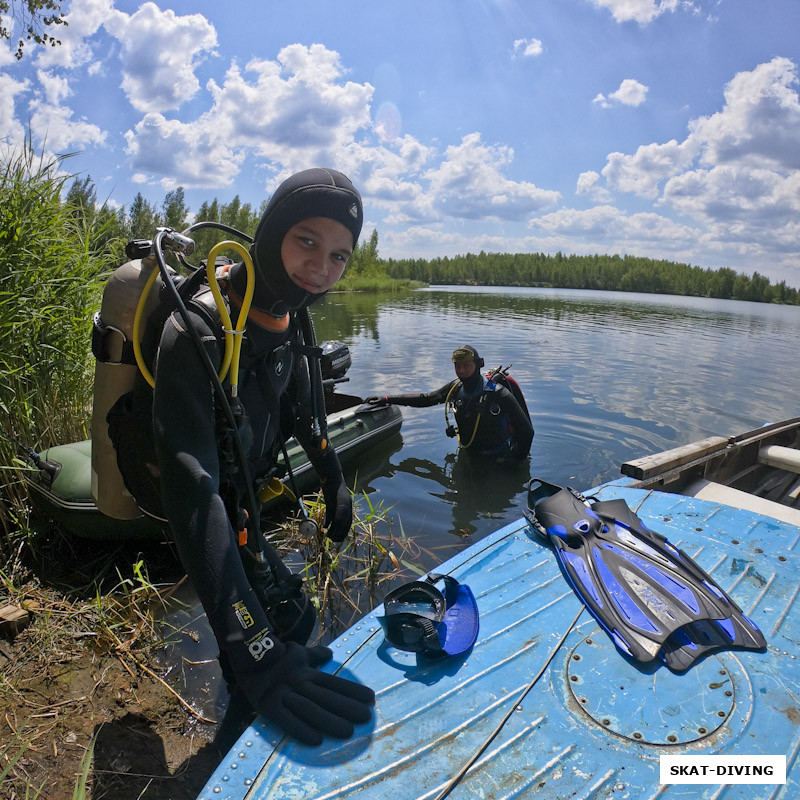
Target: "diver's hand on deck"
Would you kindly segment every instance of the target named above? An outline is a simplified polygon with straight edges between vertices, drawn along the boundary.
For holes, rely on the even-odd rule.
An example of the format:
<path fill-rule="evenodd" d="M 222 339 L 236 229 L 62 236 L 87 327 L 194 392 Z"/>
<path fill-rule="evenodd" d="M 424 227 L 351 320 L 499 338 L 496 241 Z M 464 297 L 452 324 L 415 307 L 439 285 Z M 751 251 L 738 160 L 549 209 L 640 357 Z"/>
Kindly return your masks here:
<path fill-rule="evenodd" d="M 376 406 L 385 405 L 389 404 L 390 401 L 388 396 L 372 396 L 365 398 L 364 403 L 370 405 Z"/>
<path fill-rule="evenodd" d="M 283 729 L 288 734 L 308 745 L 320 745 L 325 735 L 345 740 L 354 734 L 354 725 L 370 721 L 375 698 L 374 692 L 367 686 L 319 671 L 318 667 L 328 662 L 333 652 L 327 647 L 304 647 L 292 642 L 286 642 L 284 654 L 266 671 L 236 675 L 237 679 L 256 710 Z"/>

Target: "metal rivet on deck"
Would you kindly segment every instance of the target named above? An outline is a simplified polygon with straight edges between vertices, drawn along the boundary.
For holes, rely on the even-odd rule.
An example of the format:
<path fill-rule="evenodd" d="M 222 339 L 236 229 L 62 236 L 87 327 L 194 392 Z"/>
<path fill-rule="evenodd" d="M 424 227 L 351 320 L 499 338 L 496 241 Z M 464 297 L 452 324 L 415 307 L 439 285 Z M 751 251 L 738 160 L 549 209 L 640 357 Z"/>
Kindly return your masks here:
<path fill-rule="evenodd" d="M 763 554 L 763 549 L 759 548 L 755 548 L 755 552 L 761 554 Z"/>
<path fill-rule="evenodd" d="M 607 726 L 611 724 L 611 721 L 608 719 L 606 718 L 601 721 L 603 725 Z"/>
<path fill-rule="evenodd" d="M 634 739 L 640 739 L 642 738 L 642 734 L 639 732 L 635 732 L 632 734 Z"/>
<path fill-rule="evenodd" d="M 782 556 L 778 556 L 778 560 L 782 562 L 786 562 L 787 561 L 786 557 Z"/>
<path fill-rule="evenodd" d="M 717 714 L 717 716 L 722 718 L 726 716 L 726 713 L 723 711 L 718 711 Z"/>
<path fill-rule="evenodd" d="M 733 692 L 729 690 L 726 690 L 725 695 L 726 696 L 730 697 L 733 696 Z"/>
<path fill-rule="evenodd" d="M 704 727 L 699 727 L 698 729 L 698 733 L 703 734 L 707 733 L 707 729 Z"/>
<path fill-rule="evenodd" d="M 732 544 L 737 545 L 740 543 L 739 540 L 732 539 Z"/>
<path fill-rule="evenodd" d="M 578 676 L 574 675 L 571 675 L 570 678 L 571 681 L 576 682 L 578 681 Z"/>
<path fill-rule="evenodd" d="M 573 654 L 572 658 L 573 658 L 574 661 L 579 661 L 581 660 L 581 656 L 578 654 Z"/>
<path fill-rule="evenodd" d="M 669 734 L 671 735 L 667 736 L 667 741 L 672 742 L 672 743 L 677 742 L 677 736 L 673 734 Z"/>

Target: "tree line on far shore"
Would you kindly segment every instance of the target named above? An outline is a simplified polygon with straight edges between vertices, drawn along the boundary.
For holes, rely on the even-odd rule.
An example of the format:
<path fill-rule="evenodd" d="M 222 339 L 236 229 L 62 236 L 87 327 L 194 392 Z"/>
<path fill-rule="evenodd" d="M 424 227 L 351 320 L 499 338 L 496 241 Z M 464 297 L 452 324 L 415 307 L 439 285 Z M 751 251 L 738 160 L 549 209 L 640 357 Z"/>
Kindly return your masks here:
<path fill-rule="evenodd" d="M 356 246 L 340 288 L 389 288 L 392 281 L 401 281 L 403 286 L 424 284 L 549 287 L 682 295 L 796 305 L 800 305 L 800 292 L 783 281 L 775 284 L 756 270 L 750 276 L 728 268 L 708 269 L 677 262 L 626 255 L 574 255 L 534 253 L 478 253 L 428 259 L 381 259 L 378 250 L 378 232 L 374 230 Z M 73 181 L 64 202 L 87 215 L 102 217 L 102 224 L 94 226 L 117 258 L 121 256 L 120 243 L 135 238 L 151 238 L 159 225 L 183 230 L 193 221 L 220 222 L 252 237 L 268 200 L 264 200 L 257 209 L 236 196 L 227 205 L 215 199 L 202 203 L 196 213 L 190 213 L 182 187 L 167 192 L 161 205 L 151 204 L 138 192 L 127 211 L 123 207 L 114 211 L 104 205 L 98 207 L 94 185 L 89 177 Z M 207 229 L 192 234 L 196 244 L 195 262 L 206 257 L 213 245 L 229 236 L 219 230 Z"/>
<path fill-rule="evenodd" d="M 574 255 L 534 253 L 481 253 L 431 259 L 389 259 L 382 262 L 389 276 L 433 284 L 550 287 L 681 295 L 800 305 L 800 293 L 783 281 L 773 285 L 768 278 L 756 271 L 751 277 L 728 268 L 706 269 L 686 264 L 626 255 Z"/>

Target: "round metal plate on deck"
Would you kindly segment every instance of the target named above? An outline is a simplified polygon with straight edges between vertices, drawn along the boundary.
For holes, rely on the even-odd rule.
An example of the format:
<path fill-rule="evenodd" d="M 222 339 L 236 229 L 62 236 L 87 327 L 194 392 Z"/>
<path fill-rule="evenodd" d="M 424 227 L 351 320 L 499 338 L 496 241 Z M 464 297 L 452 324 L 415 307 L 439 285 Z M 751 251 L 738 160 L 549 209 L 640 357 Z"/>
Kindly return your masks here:
<path fill-rule="evenodd" d="M 607 636 L 598 630 L 594 634 L 583 638 L 569 654 L 566 671 L 567 685 L 578 706 L 598 725 L 612 733 L 637 742 L 662 746 L 688 743 L 705 737 L 717 730 L 733 713 L 736 699 L 733 677 L 723 663 L 716 656 L 710 656 L 679 676 L 662 667 L 651 673 L 641 672 L 622 657 Z M 620 670 L 620 662 L 628 667 Z"/>

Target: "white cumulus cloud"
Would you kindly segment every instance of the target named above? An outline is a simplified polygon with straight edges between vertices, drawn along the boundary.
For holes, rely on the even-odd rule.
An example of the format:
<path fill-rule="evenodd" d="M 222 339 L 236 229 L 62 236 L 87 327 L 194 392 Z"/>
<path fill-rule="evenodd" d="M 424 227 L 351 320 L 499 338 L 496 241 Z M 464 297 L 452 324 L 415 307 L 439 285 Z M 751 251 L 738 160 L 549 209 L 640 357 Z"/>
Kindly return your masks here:
<path fill-rule="evenodd" d="M 150 112 L 132 130 L 126 131 L 127 151 L 131 158 L 135 172 L 134 181 L 144 183 L 156 175 L 164 188 L 171 189 L 180 185 L 187 188 L 213 186 L 226 186 L 232 183 L 238 173 L 244 155 L 228 146 L 222 137 L 217 136 L 208 116 L 191 123 L 169 120 L 159 113 Z"/>
<path fill-rule="evenodd" d="M 209 80 L 208 87 L 212 101 L 208 110 L 197 119 L 186 122 L 168 119 L 161 113 L 151 113 L 125 135 L 134 171 L 140 175 L 158 176 L 166 186 L 178 183 L 187 187 L 226 185 L 233 181 L 244 159 L 249 155 L 269 167 L 269 184 L 311 163 L 334 164 L 355 179 L 370 180 L 385 194 L 390 192 L 390 184 L 395 181 L 397 193 L 409 196 L 412 187 L 398 183 L 400 175 L 417 170 L 427 159 L 430 150 L 409 136 L 397 137 L 389 144 L 376 146 L 363 140 L 374 134 L 371 113 L 372 85 L 346 81 L 338 53 L 316 44 L 309 46 L 294 44 L 281 49 L 276 60 L 253 60 L 243 69 L 233 62 L 221 83 Z"/>
<path fill-rule="evenodd" d="M 616 104 L 621 104 L 636 107 L 644 103 L 649 88 L 634 79 L 627 78 L 623 80 L 617 90 L 613 92 L 606 97 L 603 93 L 599 93 L 592 101 L 598 104 L 604 108 L 608 108 Z"/>
<path fill-rule="evenodd" d="M 482 142 L 479 132 L 463 136 L 461 144 L 449 146 L 440 165 L 424 173 L 424 177 L 429 183 L 428 199 L 441 214 L 464 219 L 480 219 L 486 217 L 510 220 L 519 220 L 536 211 L 556 204 L 560 198 L 560 192 L 542 189 L 531 182 L 510 180 L 505 173 L 513 158 L 513 149 L 504 145 L 489 145 Z"/>
<path fill-rule="evenodd" d="M 739 73 L 725 86 L 723 107 L 713 115 L 696 119 L 689 123 L 689 135 L 681 142 L 674 140 L 640 146 L 634 154 L 610 153 L 602 173 L 610 187 L 656 199 L 662 192 L 661 201 L 685 211 L 702 212 L 712 218 L 718 213 L 728 216 L 734 206 L 747 216 L 754 212 L 750 197 L 756 194 L 769 206 L 772 193 L 764 190 L 763 176 L 768 173 L 774 174 L 773 183 L 778 186 L 787 179 L 793 179 L 800 169 L 800 100 L 797 91 L 797 68 L 788 58 L 776 58 L 749 71 Z M 733 180 L 738 187 L 728 203 L 719 202 L 723 186 L 729 186 Z"/>
<path fill-rule="evenodd" d="M 112 12 L 113 0 L 73 0 L 65 17 L 68 24 L 52 28 L 50 33 L 60 40 L 61 44 L 55 47 L 42 47 L 37 50 L 36 64 L 41 68 L 54 67 L 75 68 L 93 61 L 94 55 L 89 39 L 95 34 Z"/>
<path fill-rule="evenodd" d="M 602 203 L 609 202 L 611 198 L 610 192 L 600 184 L 600 175 L 594 171 L 587 171 L 580 174 L 577 181 L 576 190 L 576 194 L 590 196 L 595 202 Z"/>
<path fill-rule="evenodd" d="M 710 164 L 737 162 L 795 170 L 800 168 L 800 102 L 796 88 L 798 82 L 797 67 L 789 58 L 777 57 L 769 62 L 759 65 L 752 71 L 739 73 L 729 82 L 724 91 L 725 105 L 722 110 L 708 117 L 701 117 L 690 124 L 690 138 L 703 147 L 703 162 Z"/>
<path fill-rule="evenodd" d="M 107 135 L 100 127 L 83 119 L 77 120 L 73 119 L 73 111 L 65 105 L 54 105 L 36 98 L 30 104 L 30 129 L 36 141 L 46 146 L 49 151 L 63 152 L 69 148 L 94 144 L 103 144 Z"/>
<path fill-rule="evenodd" d="M 0 72 L 0 145 L 12 148 L 22 143 L 25 137 L 25 131 L 15 115 L 15 97 L 28 89 L 28 81 L 18 81 Z"/>
<path fill-rule="evenodd" d="M 673 12 L 679 5 L 679 0 L 593 0 L 594 4 L 600 7 L 606 8 L 610 11 L 617 22 L 635 21 L 641 24 L 647 24 L 662 14 L 668 11 Z"/>
<path fill-rule="evenodd" d="M 723 104 L 718 112 L 691 121 L 686 139 L 642 145 L 632 154 L 610 153 L 602 173 L 608 187 L 654 200 L 659 207 L 675 211 L 703 231 L 697 246 L 738 263 L 746 259 L 762 259 L 774 255 L 778 263 L 785 263 L 800 250 L 800 118 L 797 66 L 787 58 L 778 57 L 735 75 L 725 87 Z M 584 173 L 578 185 L 589 195 L 600 183 Z"/>
<path fill-rule="evenodd" d="M 180 16 L 170 9 L 162 10 L 152 2 L 146 2 L 132 15 L 114 10 L 103 22 L 105 29 L 122 43 L 122 87 L 133 107 L 142 112 L 162 112 L 175 109 L 195 95 L 201 86 L 194 72 L 206 55 L 214 53 L 217 43 L 216 30 L 202 14 L 195 14 Z"/>
<path fill-rule="evenodd" d="M 513 46 L 513 53 L 515 57 L 535 57 L 541 55 L 543 51 L 543 45 L 540 39 L 533 38 L 521 38 L 514 41 Z"/>

